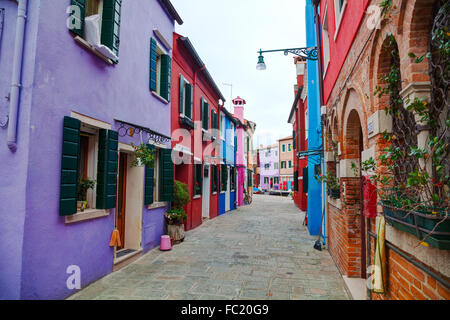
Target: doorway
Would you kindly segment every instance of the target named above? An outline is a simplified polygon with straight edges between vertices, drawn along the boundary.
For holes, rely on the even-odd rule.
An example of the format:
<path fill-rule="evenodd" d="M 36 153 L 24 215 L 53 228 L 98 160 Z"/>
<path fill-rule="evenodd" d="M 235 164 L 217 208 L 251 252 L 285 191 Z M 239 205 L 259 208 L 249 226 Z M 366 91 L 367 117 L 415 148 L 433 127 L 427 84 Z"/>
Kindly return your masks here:
<path fill-rule="evenodd" d="M 117 200 L 117 208 L 115 218 L 116 224 L 116 228 L 119 230 L 121 246 L 116 247 L 117 250 L 123 249 L 125 245 L 125 222 L 126 208 L 127 178 L 127 168 L 128 158 L 126 153 L 120 151 L 119 160 L 118 185 Z"/>
<path fill-rule="evenodd" d="M 231 211 L 230 210 L 230 200 L 231 182 L 231 170 L 229 166 L 226 167 L 227 173 L 227 184 L 225 194 L 225 212 Z"/>
<path fill-rule="evenodd" d="M 210 165 L 205 163 L 203 167 L 203 179 L 202 200 L 202 218 L 205 219 L 209 219 L 210 217 L 209 213 L 210 211 Z"/>
<path fill-rule="evenodd" d="M 130 167 L 130 163 L 133 161 L 134 155 L 133 147 L 119 143 L 118 169 L 117 184 L 117 200 L 115 214 L 115 224 L 119 232 L 121 242 L 121 246 L 115 247 L 114 263 L 116 264 L 133 256 L 142 251 L 142 209 L 145 171 L 145 167 Z"/>

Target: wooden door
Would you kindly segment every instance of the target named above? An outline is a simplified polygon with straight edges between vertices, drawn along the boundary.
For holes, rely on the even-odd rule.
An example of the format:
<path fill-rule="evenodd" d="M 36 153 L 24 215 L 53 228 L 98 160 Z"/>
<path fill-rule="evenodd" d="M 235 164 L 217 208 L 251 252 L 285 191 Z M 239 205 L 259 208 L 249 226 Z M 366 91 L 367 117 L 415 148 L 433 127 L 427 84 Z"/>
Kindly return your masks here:
<path fill-rule="evenodd" d="M 117 200 L 116 221 L 116 225 L 118 230 L 119 230 L 121 242 L 121 247 L 117 247 L 118 250 L 124 248 L 125 242 L 125 221 L 126 201 L 126 197 L 127 163 L 127 154 L 121 152 L 119 159 L 119 166 L 118 189 Z"/>

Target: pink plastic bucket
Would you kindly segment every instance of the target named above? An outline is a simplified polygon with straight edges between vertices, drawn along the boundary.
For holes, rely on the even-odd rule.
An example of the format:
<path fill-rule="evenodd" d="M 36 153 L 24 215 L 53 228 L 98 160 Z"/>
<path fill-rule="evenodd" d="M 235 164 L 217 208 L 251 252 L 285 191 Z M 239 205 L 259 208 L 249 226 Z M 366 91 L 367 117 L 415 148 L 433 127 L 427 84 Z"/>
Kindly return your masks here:
<path fill-rule="evenodd" d="M 165 251 L 171 250 L 172 248 L 170 236 L 166 235 L 162 235 L 161 238 L 160 246 L 160 250 Z"/>

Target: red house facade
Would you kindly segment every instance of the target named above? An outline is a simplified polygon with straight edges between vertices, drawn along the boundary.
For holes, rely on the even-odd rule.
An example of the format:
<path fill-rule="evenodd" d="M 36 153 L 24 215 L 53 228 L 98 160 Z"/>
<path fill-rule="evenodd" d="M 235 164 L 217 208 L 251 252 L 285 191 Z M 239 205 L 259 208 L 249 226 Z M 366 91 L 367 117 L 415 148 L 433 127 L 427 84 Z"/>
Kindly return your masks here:
<path fill-rule="evenodd" d="M 220 163 L 218 159 L 220 148 L 216 141 L 220 141 L 219 115 L 220 111 L 219 100 L 226 101 L 188 38 L 174 32 L 173 41 L 173 54 L 171 92 L 171 109 L 172 147 L 178 154 L 179 161 L 175 161 L 175 179 L 187 184 L 192 201 L 184 208 L 188 218 L 185 224 L 185 229 L 190 230 L 200 225 L 203 219 L 212 219 L 218 215 L 219 171 Z"/>
<path fill-rule="evenodd" d="M 294 155 L 293 159 L 294 175 L 294 181 L 293 196 L 294 202 L 300 210 L 305 211 L 307 210 L 307 185 L 304 186 L 304 181 L 307 181 L 307 174 L 308 158 L 306 157 L 298 158 L 298 152 L 307 151 L 308 149 L 308 143 L 306 125 L 308 120 L 307 113 L 307 88 L 304 87 L 307 85 L 306 62 L 302 59 L 296 57 L 294 61 L 297 69 L 297 83 L 295 93 L 295 98 L 288 121 L 293 125 L 293 151 Z"/>

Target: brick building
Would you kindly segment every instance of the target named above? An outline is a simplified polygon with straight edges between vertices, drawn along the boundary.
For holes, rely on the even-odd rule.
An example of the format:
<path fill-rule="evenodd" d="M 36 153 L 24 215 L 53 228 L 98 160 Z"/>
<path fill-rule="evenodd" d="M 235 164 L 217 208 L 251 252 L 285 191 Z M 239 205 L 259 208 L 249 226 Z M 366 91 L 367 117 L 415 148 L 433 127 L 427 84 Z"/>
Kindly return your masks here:
<path fill-rule="evenodd" d="M 361 183 L 370 173 L 360 171 L 360 162 L 371 159 L 378 159 L 383 153 L 384 148 L 392 144 L 385 139 L 385 132 L 397 134 L 396 127 L 409 111 L 404 111 L 394 119 L 384 111 L 392 101 L 388 95 L 373 95 L 378 86 L 386 89 L 386 82 L 379 79 L 389 74 L 395 62 L 399 64 L 399 95 L 405 104 L 415 98 L 422 98 L 431 105 L 437 103 L 434 94 L 436 83 L 435 72 L 435 55 L 416 59 L 410 56 L 411 51 L 419 58 L 433 48 L 432 33 L 439 23 L 448 26 L 449 2 L 429 0 L 393 0 L 391 6 L 379 7 L 382 1 L 372 0 L 355 1 L 321 0 L 320 5 L 324 78 L 323 85 L 324 103 L 326 107 L 326 132 L 325 155 L 328 172 L 334 172 L 340 181 L 340 200 L 328 197 L 327 214 L 327 228 L 329 251 L 344 277 L 366 279 L 366 268 L 374 263 L 376 224 L 383 211 L 378 198 L 374 200 L 366 191 L 371 187 L 370 183 Z M 421 243 L 418 237 L 386 223 L 386 289 L 383 295 L 368 291 L 369 299 L 449 299 L 450 255 L 448 250 L 437 248 L 425 241 Z M 420 145 L 421 137 L 431 129 L 418 126 L 412 116 L 412 124 L 405 127 Z M 448 97 L 445 100 L 443 112 L 448 112 Z M 448 91 L 448 76 L 443 89 Z M 377 161 L 377 170 L 382 166 Z M 445 5 L 447 9 L 439 11 Z M 365 287 L 365 280 L 360 282 Z"/>

